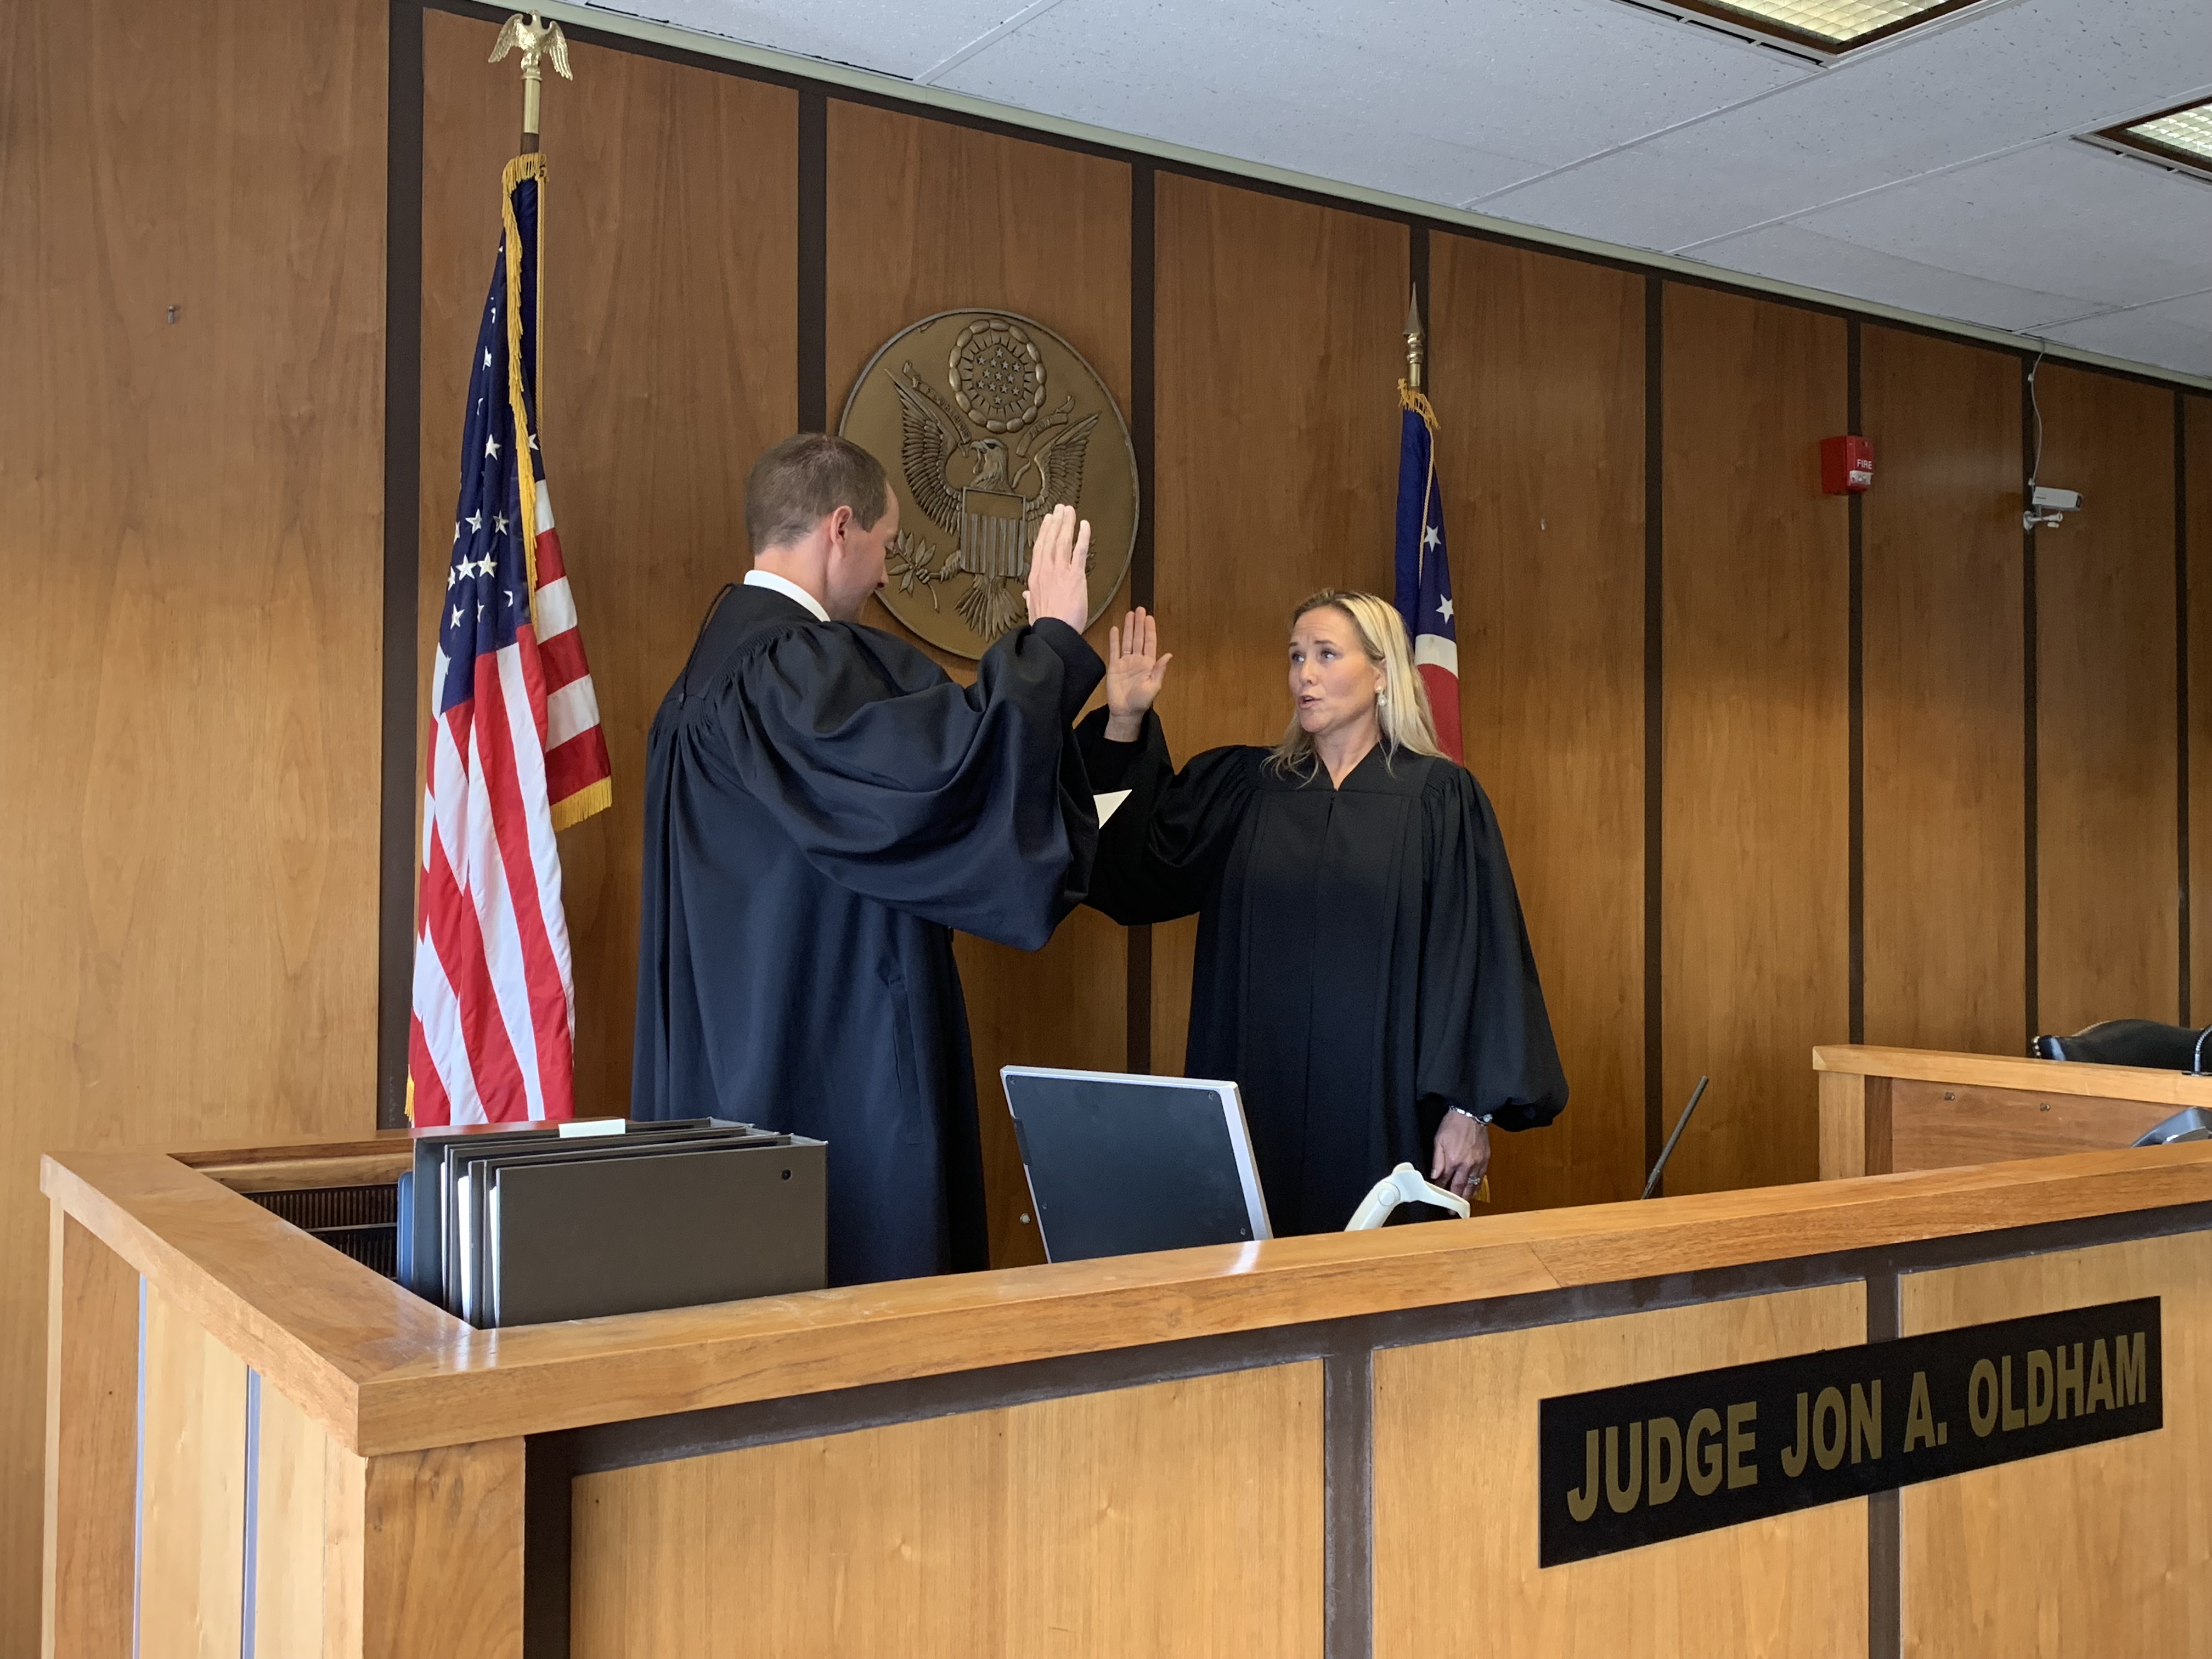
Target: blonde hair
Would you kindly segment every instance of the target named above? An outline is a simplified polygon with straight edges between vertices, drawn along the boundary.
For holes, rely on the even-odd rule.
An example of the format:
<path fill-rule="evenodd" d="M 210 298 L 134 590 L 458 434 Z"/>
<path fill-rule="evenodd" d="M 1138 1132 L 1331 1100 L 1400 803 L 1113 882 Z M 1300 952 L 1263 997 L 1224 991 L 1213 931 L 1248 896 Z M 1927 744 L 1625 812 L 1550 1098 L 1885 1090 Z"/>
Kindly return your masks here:
<path fill-rule="evenodd" d="M 1361 649 L 1370 663 L 1383 672 L 1384 679 L 1376 714 L 1387 764 L 1400 750 L 1442 758 L 1425 687 L 1415 670 L 1403 620 L 1394 606 L 1367 592 L 1324 589 L 1304 600 L 1291 614 L 1291 628 L 1314 610 L 1334 607 L 1351 622 Z M 1303 729 L 1294 714 L 1284 737 L 1270 752 L 1267 764 L 1279 772 L 1310 773 L 1316 759 L 1312 736 Z"/>

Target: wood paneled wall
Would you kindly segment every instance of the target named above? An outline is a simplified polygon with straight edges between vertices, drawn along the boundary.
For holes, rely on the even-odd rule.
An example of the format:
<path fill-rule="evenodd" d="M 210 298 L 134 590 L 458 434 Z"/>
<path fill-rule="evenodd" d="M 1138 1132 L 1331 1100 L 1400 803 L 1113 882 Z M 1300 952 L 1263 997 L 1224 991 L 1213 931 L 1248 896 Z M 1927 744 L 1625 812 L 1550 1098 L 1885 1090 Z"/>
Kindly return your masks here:
<path fill-rule="evenodd" d="M 1879 462 L 1855 547 L 1846 504 L 1819 495 L 1812 446 L 1849 418 L 1852 326 L 1839 316 L 1671 282 L 1656 285 L 1641 272 L 1410 225 L 1399 219 L 631 49 L 584 35 L 548 104 L 547 459 L 616 768 L 617 806 L 563 837 L 586 1110 L 627 1102 L 644 730 L 716 588 L 743 571 L 742 477 L 758 449 L 795 426 L 813 376 L 834 418 L 855 373 L 891 331 L 945 306 L 1005 305 L 1066 334 L 1153 433 L 1152 581 L 1176 664 L 1162 708 L 1177 754 L 1278 732 L 1285 614 L 1315 586 L 1388 585 L 1401 315 L 1412 272 L 1431 271 L 1431 355 L 1462 619 L 1462 719 L 1506 830 L 1576 1096 L 1560 1127 L 1500 1149 L 1501 1206 L 1622 1197 L 1699 1070 L 1716 1085 L 1675 1168 L 1677 1189 L 1811 1176 L 1811 1042 L 1856 1036 L 1971 1048 L 2114 1015 L 2212 1011 L 2212 399 L 2054 364 L 2039 372 L 2046 481 L 2084 489 L 2090 510 L 2027 545 L 2017 533 L 2022 357 L 1865 325 L 1856 382 Z M 0 1651 L 35 1639 L 40 1271 L 46 1233 L 30 1155 L 42 1146 L 360 1129 L 374 1115 L 387 112 L 415 106 L 386 77 L 388 18 L 422 28 L 422 182 L 400 173 L 422 234 L 419 436 L 421 551 L 417 685 L 428 685 L 430 599 L 441 590 L 466 347 L 490 269 L 498 173 L 510 152 L 511 68 L 488 70 L 486 21 L 352 0 L 305 33 L 270 0 L 219 0 L 191 14 L 28 0 L 0 20 L 9 138 L 0 157 L 0 676 L 5 953 L 0 994 Z M 1035 1255 L 994 1076 L 1002 1060 L 1120 1065 L 1131 975 L 1119 929 L 1082 912 L 1037 958 L 962 940 L 1003 1261 Z M 1156 1068 L 1181 1062 L 1192 928 L 1157 930 L 1148 1010 Z M 825 100 L 820 172 L 809 177 L 801 134 L 809 99 Z"/>
<path fill-rule="evenodd" d="M 0 11 L 0 1653 L 38 1650 L 46 1206 L 36 1188 L 43 1147 L 337 1133 L 374 1121 L 376 963 L 386 7 L 359 0 L 303 18 L 276 0 L 215 0 L 189 9 L 34 0 Z"/>
<path fill-rule="evenodd" d="M 1274 743 L 1288 719 L 1286 637 L 1291 608 L 1324 586 L 1389 591 L 1397 439 L 1395 384 L 1402 371 L 1402 343 L 1373 319 L 1403 312 L 1410 260 L 1407 227 L 1387 220 L 1270 197 L 1188 177 L 1161 175 L 1156 194 L 1157 321 L 1156 593 L 1163 647 L 1178 654 L 1157 708 L 1178 762 L 1218 744 Z M 1152 1052 L 1156 1070 L 1180 1073 L 1185 1051 L 1195 922 L 1155 927 Z"/>
<path fill-rule="evenodd" d="M 1863 429 L 1875 448 L 1877 487 L 1863 499 L 1864 1041 L 1887 1045 L 2017 1053 L 2026 1031 L 2026 749 L 2019 365 L 2010 358 L 1929 337 L 1869 326 L 1862 334 Z"/>
<path fill-rule="evenodd" d="M 1662 994 L 1662 1104 L 1671 1120 L 1701 1073 L 1714 1078 L 1694 1135 L 1686 1137 L 1668 1172 L 1669 1190 L 1686 1191 L 1809 1179 L 1817 1165 L 1817 1123 L 1808 1050 L 1849 1021 L 1849 546 L 1846 502 L 1820 493 L 1818 442 L 1847 424 L 1846 325 L 1841 319 L 1706 289 L 1669 287 L 1664 314 Z"/>
<path fill-rule="evenodd" d="M 2177 811 L 2176 541 L 2172 394 L 2154 387 L 2045 363 L 2037 375 L 2043 430 L 2040 480 L 2082 492 L 2088 509 L 2035 535 L 2038 988 L 2029 1015 L 2039 1030 L 2065 1031 L 2124 1012 L 2179 1018 L 2179 884 Z"/>
<path fill-rule="evenodd" d="M 1644 843 L 1645 280 L 1632 273 L 1444 234 L 1431 239 L 1431 390 L 1442 420 L 1437 446 L 1460 611 L 1462 726 L 1468 763 L 1492 797 L 1500 818 L 1572 1093 L 1573 1108 L 1544 1134 L 1495 1137 L 1496 1205 L 1514 1209 L 1635 1197 L 1644 1176 Z"/>

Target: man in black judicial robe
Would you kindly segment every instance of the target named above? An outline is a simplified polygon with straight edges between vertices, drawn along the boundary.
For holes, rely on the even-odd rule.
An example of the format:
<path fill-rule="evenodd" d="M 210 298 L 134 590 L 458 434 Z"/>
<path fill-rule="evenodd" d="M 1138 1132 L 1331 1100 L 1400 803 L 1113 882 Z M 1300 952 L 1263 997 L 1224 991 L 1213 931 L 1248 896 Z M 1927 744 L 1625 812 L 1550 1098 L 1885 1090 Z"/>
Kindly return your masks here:
<path fill-rule="evenodd" d="M 1029 584 L 1032 623 L 1010 631 L 983 656 L 975 687 L 963 688 L 918 650 L 855 619 L 880 585 L 899 507 L 879 464 L 845 439 L 805 434 L 770 449 L 748 479 L 747 520 L 756 566 L 713 611 L 651 727 L 632 1113 L 645 1119 L 714 1115 L 827 1140 L 830 1282 L 858 1284 L 988 1265 L 972 1060 L 951 930 L 1034 950 L 1084 894 L 1097 832 L 1092 799 L 1069 727 L 1103 672 L 1085 640 L 1087 530 L 1063 507 L 1040 530 Z"/>

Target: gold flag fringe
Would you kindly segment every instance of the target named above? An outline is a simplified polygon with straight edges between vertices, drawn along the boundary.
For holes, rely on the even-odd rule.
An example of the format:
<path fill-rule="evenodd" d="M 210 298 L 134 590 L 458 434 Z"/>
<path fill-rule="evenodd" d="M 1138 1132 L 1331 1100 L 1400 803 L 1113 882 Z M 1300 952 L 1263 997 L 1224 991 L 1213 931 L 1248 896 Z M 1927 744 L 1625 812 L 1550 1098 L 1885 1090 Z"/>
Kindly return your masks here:
<path fill-rule="evenodd" d="M 1432 434 L 1439 428 L 1439 422 L 1432 405 L 1423 392 L 1412 388 L 1405 380 L 1400 380 L 1398 387 L 1401 410 L 1409 410 L 1419 414 Z"/>

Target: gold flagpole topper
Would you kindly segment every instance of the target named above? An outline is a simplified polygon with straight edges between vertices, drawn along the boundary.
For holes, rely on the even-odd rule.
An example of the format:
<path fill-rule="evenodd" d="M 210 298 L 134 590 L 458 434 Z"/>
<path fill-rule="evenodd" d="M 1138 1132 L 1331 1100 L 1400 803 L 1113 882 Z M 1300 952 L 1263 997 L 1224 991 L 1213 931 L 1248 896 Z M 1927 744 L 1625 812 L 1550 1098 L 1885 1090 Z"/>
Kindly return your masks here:
<path fill-rule="evenodd" d="M 526 154 L 539 149 L 542 63 L 549 60 L 562 78 L 573 80 L 565 38 L 558 22 L 544 22 L 535 11 L 526 19 L 521 14 L 511 15 L 503 24 L 488 62 L 497 63 L 512 49 L 519 49 L 524 87 L 524 113 L 521 149 Z"/>

